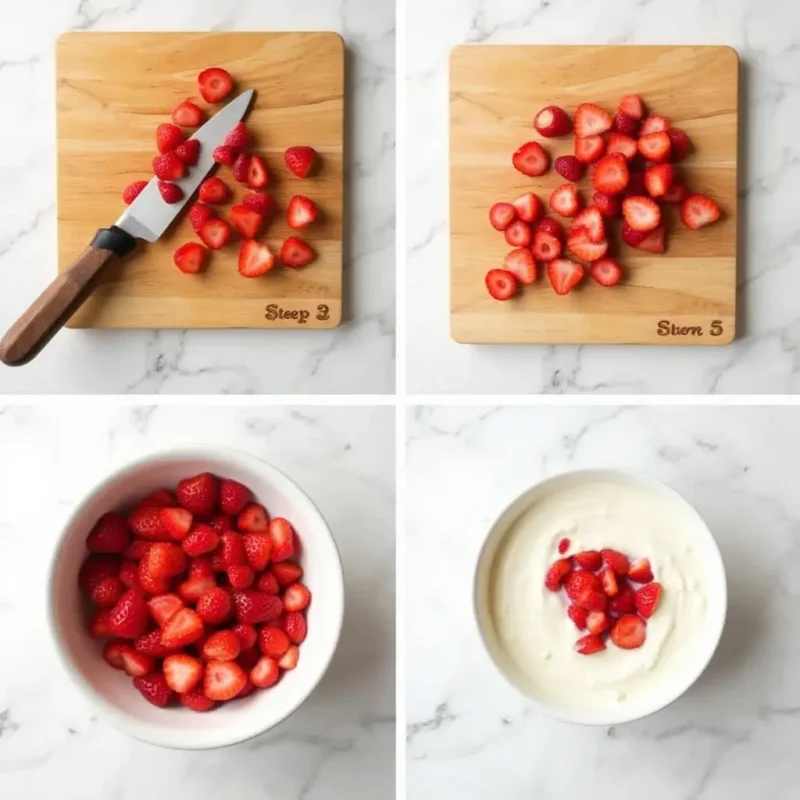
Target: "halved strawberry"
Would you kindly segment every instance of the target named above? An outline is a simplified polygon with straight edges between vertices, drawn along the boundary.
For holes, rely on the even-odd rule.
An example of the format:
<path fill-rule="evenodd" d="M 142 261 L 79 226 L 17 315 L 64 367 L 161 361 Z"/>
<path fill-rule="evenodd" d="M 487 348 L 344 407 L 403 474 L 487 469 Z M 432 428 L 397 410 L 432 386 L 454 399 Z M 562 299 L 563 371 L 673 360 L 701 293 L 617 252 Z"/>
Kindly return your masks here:
<path fill-rule="evenodd" d="M 582 630 L 586 628 L 588 614 L 587 610 L 576 605 L 572 604 L 568 607 L 567 614 L 579 630 Z"/>
<path fill-rule="evenodd" d="M 599 284 L 606 287 L 610 287 L 616 285 L 621 280 L 622 274 L 622 269 L 618 262 L 611 258 L 600 258 L 590 268 L 591 277 Z"/>
<path fill-rule="evenodd" d="M 645 558 L 641 558 L 632 562 L 628 574 L 628 580 L 641 584 L 650 583 L 653 579 L 653 574 L 649 559 Z"/>
<path fill-rule="evenodd" d="M 244 689 L 247 683 L 247 676 L 240 666 L 234 661 L 211 661 L 206 666 L 204 680 L 204 693 L 210 699 L 218 701 L 225 701 L 233 699 Z"/>
<path fill-rule="evenodd" d="M 147 181 L 135 181 L 128 185 L 123 192 L 123 200 L 127 205 L 131 204 L 146 187 L 148 183 Z"/>
<path fill-rule="evenodd" d="M 164 154 L 173 150 L 184 141 L 184 135 L 180 128 L 176 125 L 171 123 L 163 123 L 158 125 L 156 132 L 156 145 L 159 153 Z"/>
<path fill-rule="evenodd" d="M 240 121 L 236 124 L 223 141 L 223 146 L 228 146 L 235 150 L 243 150 L 248 148 L 251 143 L 251 139 L 250 134 L 245 123 Z"/>
<path fill-rule="evenodd" d="M 539 219 L 543 212 L 543 205 L 538 196 L 530 192 L 528 192 L 517 198 L 512 204 L 518 217 L 523 221 L 527 223 L 532 223 Z"/>
<path fill-rule="evenodd" d="M 251 533 L 259 533 L 266 532 L 269 527 L 269 515 L 265 508 L 261 505 L 256 503 L 249 503 L 240 509 L 237 520 L 237 526 L 240 531 Z"/>
<path fill-rule="evenodd" d="M 115 637 L 127 639 L 135 639 L 146 631 L 149 618 L 148 609 L 143 593 L 135 589 L 130 589 L 123 594 L 108 614 L 108 625 L 111 632 Z"/>
<path fill-rule="evenodd" d="M 591 262 L 600 259 L 607 253 L 608 247 L 608 241 L 604 240 L 597 242 L 592 242 L 589 232 L 586 228 L 580 227 L 570 233 L 567 240 L 567 250 L 574 255 L 582 260 Z"/>
<path fill-rule="evenodd" d="M 607 597 L 613 597 L 617 595 L 619 591 L 618 583 L 614 571 L 609 568 L 605 568 L 601 574 L 601 580 L 603 591 Z"/>
<path fill-rule="evenodd" d="M 269 526 L 269 535 L 272 540 L 273 547 L 271 558 L 273 562 L 280 562 L 291 558 L 294 554 L 294 543 L 295 535 L 294 530 L 289 522 L 284 518 L 276 517 L 271 520 Z"/>
<path fill-rule="evenodd" d="M 316 164 L 317 154 L 313 147 L 307 146 L 294 146 L 287 149 L 284 155 L 285 163 L 292 173 L 298 177 L 305 178 L 310 174 Z"/>
<path fill-rule="evenodd" d="M 608 615 L 602 611 L 590 611 L 587 616 L 586 626 L 591 634 L 599 635 L 605 632 L 611 626 L 611 621 Z"/>
<path fill-rule="evenodd" d="M 161 508 L 159 514 L 162 524 L 167 532 L 171 535 L 173 539 L 180 541 L 184 539 L 191 530 L 193 519 L 191 512 L 182 508 Z"/>
<path fill-rule="evenodd" d="M 240 183 L 246 184 L 248 180 L 250 161 L 250 156 L 246 153 L 239 153 L 234 162 L 232 168 L 232 173 L 235 180 Z"/>
<path fill-rule="evenodd" d="M 284 630 L 293 644 L 299 645 L 305 640 L 307 633 L 307 623 L 305 618 L 302 613 L 296 612 L 288 612 L 282 616 L 282 626 Z"/>
<path fill-rule="evenodd" d="M 548 233 L 556 237 L 561 241 L 563 241 L 564 235 L 564 230 L 561 223 L 551 218 L 543 218 L 536 223 L 533 229 L 535 233 L 541 231 Z"/>
<path fill-rule="evenodd" d="M 244 195 L 242 199 L 242 204 L 262 215 L 264 217 L 271 217 L 275 212 L 277 207 L 274 199 L 270 195 L 252 192 Z"/>
<path fill-rule="evenodd" d="M 213 160 L 218 163 L 232 167 L 236 160 L 238 153 L 231 147 L 220 144 L 213 152 Z"/>
<path fill-rule="evenodd" d="M 109 512 L 100 517 L 88 535 L 86 541 L 86 549 L 91 552 L 108 554 L 123 553 L 127 548 L 130 542 L 130 535 L 126 521 L 121 515 L 114 512 Z"/>
<path fill-rule="evenodd" d="M 550 282 L 557 294 L 562 295 L 568 294 L 576 285 L 580 283 L 584 276 L 584 268 L 579 264 L 568 259 L 560 258 L 552 261 L 547 264 L 547 274 Z"/>
<path fill-rule="evenodd" d="M 182 189 L 176 184 L 162 181 L 158 181 L 157 186 L 159 193 L 166 204 L 173 204 L 179 202 L 184 196 Z"/>
<path fill-rule="evenodd" d="M 603 156 L 606 150 L 606 143 L 602 136 L 591 136 L 584 139 L 575 139 L 574 150 L 576 159 L 580 162 L 587 165 L 595 162 Z"/>
<path fill-rule="evenodd" d="M 572 221 L 569 228 L 569 234 L 573 233 L 580 228 L 585 228 L 588 232 L 590 241 L 597 243 L 605 240 L 606 236 L 605 225 L 600 211 L 596 208 L 591 207 L 579 213 Z"/>
<path fill-rule="evenodd" d="M 175 148 L 175 153 L 182 162 L 188 166 L 193 166 L 197 164 L 199 158 L 200 144 L 199 140 L 195 139 L 191 139 L 183 142 Z"/>
<path fill-rule="evenodd" d="M 650 198 L 641 196 L 634 196 L 625 198 L 622 205 L 624 218 L 627 223 L 633 230 L 642 231 L 650 231 L 656 228 L 661 222 L 661 211 L 658 205 Z"/>
<path fill-rule="evenodd" d="M 638 141 L 638 148 L 639 152 L 642 156 L 650 161 L 657 163 L 664 163 L 670 160 L 671 152 L 671 144 L 668 135 L 664 132 L 655 132 L 642 137 Z"/>
<path fill-rule="evenodd" d="M 258 213 L 243 205 L 239 204 L 232 207 L 229 214 L 228 219 L 231 226 L 245 239 L 254 239 L 257 235 L 260 228 L 263 222 L 263 217 Z"/>
<path fill-rule="evenodd" d="M 713 223 L 720 219 L 721 215 L 721 211 L 718 205 L 710 198 L 701 194 L 695 194 L 688 197 L 681 203 L 680 212 L 680 216 L 683 223 L 686 227 L 692 230 L 697 230 L 705 226 Z"/>
<path fill-rule="evenodd" d="M 187 242 L 179 247 L 173 255 L 173 260 L 176 266 L 185 274 L 197 274 L 201 272 L 205 265 L 208 254 L 208 250 L 201 245 L 195 242 Z"/>
<path fill-rule="evenodd" d="M 290 641 L 285 631 L 276 626 L 263 626 L 259 632 L 258 640 L 259 648 L 263 654 L 272 658 L 277 659 L 281 657 L 288 649 L 290 645 Z"/>
<path fill-rule="evenodd" d="M 613 130 L 628 137 L 636 137 L 639 127 L 639 120 L 621 111 L 614 116 L 613 126 Z"/>
<path fill-rule="evenodd" d="M 604 218 L 609 219 L 619 217 L 621 212 L 621 201 L 616 195 L 609 195 L 602 192 L 595 192 L 592 198 L 592 203 L 600 212 Z"/>
<path fill-rule="evenodd" d="M 505 301 L 511 298 L 517 292 L 517 282 L 514 274 L 504 269 L 492 269 L 487 272 L 485 278 L 485 283 L 490 296 L 497 300 Z"/>
<path fill-rule="evenodd" d="M 271 565 L 271 572 L 278 584 L 282 587 L 286 587 L 300 580 L 303 576 L 303 571 L 301 566 L 291 561 L 283 561 Z"/>
<path fill-rule="evenodd" d="M 626 556 L 618 551 L 611 549 L 603 549 L 601 552 L 604 563 L 618 576 L 623 577 L 627 576 L 629 569 L 629 562 Z"/>
<path fill-rule="evenodd" d="M 181 608 L 165 622 L 161 630 L 161 644 L 166 647 L 175 648 L 182 648 L 200 638 L 204 634 L 203 622 L 196 612 L 189 608 Z"/>
<path fill-rule="evenodd" d="M 316 254 L 312 247 L 304 240 L 297 237 L 289 237 L 282 243 L 279 255 L 280 261 L 284 266 L 292 268 L 300 268 L 309 264 L 316 258 Z"/>
<path fill-rule="evenodd" d="M 181 545 L 185 553 L 190 556 L 195 557 L 214 551 L 219 543 L 219 536 L 215 530 L 209 526 L 201 523 L 197 523 L 183 540 Z"/>
<path fill-rule="evenodd" d="M 641 97 L 634 95 L 626 95 L 621 98 L 619 106 L 619 111 L 634 119 L 640 120 L 644 115 L 644 105 Z"/>
<path fill-rule="evenodd" d="M 532 257 L 541 261 L 550 261 L 560 256 L 562 252 L 563 246 L 560 238 L 545 231 L 540 230 L 534 235 L 532 247 Z"/>
<path fill-rule="evenodd" d="M 662 594 L 662 587 L 660 583 L 652 582 L 635 591 L 635 599 L 637 611 L 642 618 L 650 618 L 656 610 L 661 600 Z"/>
<path fill-rule="evenodd" d="M 199 92 L 205 101 L 211 103 L 218 103 L 231 93 L 234 87 L 234 83 L 230 73 L 219 67 L 214 67 L 203 70 L 198 76 L 198 86 Z"/>
<path fill-rule="evenodd" d="M 671 155 L 673 163 L 683 160 L 688 154 L 692 147 L 692 143 L 689 137 L 683 130 L 676 128 L 670 128 L 667 132 L 671 145 Z"/>
<path fill-rule="evenodd" d="M 267 168 L 263 159 L 257 155 L 252 155 L 248 166 L 247 185 L 254 189 L 262 188 L 268 184 L 269 178 Z"/>
<path fill-rule="evenodd" d="M 250 681 L 257 687 L 263 689 L 269 688 L 279 681 L 280 677 L 280 670 L 276 660 L 268 656 L 262 656 L 250 671 Z"/>
<path fill-rule="evenodd" d="M 575 155 L 567 155 L 556 158 L 554 164 L 554 169 L 563 177 L 572 182 L 578 182 L 582 179 L 585 169 L 585 165 Z"/>
<path fill-rule="evenodd" d="M 545 587 L 551 591 L 555 592 L 559 591 L 564 580 L 572 571 L 572 566 L 570 558 L 563 558 L 557 560 L 551 565 L 546 574 L 544 583 Z"/>
<path fill-rule="evenodd" d="M 614 133 L 610 134 L 606 151 L 609 154 L 619 153 L 625 156 L 628 161 L 637 155 L 638 149 L 636 140 L 630 136 L 620 133 Z"/>
<path fill-rule="evenodd" d="M 532 236 L 530 226 L 526 223 L 520 220 L 514 220 L 506 229 L 504 233 L 506 241 L 511 247 L 526 247 L 530 246 Z"/>
<path fill-rule="evenodd" d="M 203 181 L 200 185 L 198 195 L 200 200 L 207 204 L 222 204 L 228 201 L 230 196 L 230 192 L 228 187 L 223 180 L 217 177 L 211 177 Z"/>
<path fill-rule="evenodd" d="M 589 634 L 577 640 L 575 647 L 576 651 L 580 654 L 585 655 L 590 655 L 606 649 L 606 645 L 601 636 L 594 634 Z"/>
<path fill-rule="evenodd" d="M 196 687 L 202 679 L 204 671 L 202 663 L 197 659 L 185 653 L 171 654 L 164 659 L 163 670 L 166 682 L 173 691 L 180 693 L 187 693 Z"/>
<path fill-rule="evenodd" d="M 123 663 L 123 669 L 130 677 L 137 677 L 146 675 L 154 670 L 156 665 L 155 659 L 151 656 L 127 646 L 121 649 L 120 656 Z"/>
<path fill-rule="evenodd" d="M 227 244 L 231 236 L 231 227 L 223 220 L 215 218 L 210 218 L 203 224 L 198 233 L 199 237 L 208 248 L 214 250 L 219 250 Z"/>
<path fill-rule="evenodd" d="M 116 669 L 124 669 L 124 664 L 122 657 L 122 650 L 130 646 L 124 639 L 116 639 L 106 643 L 102 652 L 103 659 L 111 666 Z"/>
<path fill-rule="evenodd" d="M 176 126 L 194 128 L 201 125 L 205 116 L 204 111 L 191 101 L 187 100 L 179 104 L 172 112 L 172 120 Z"/>
<path fill-rule="evenodd" d="M 287 651 L 278 661 L 278 665 L 282 670 L 289 671 L 295 668 L 299 660 L 299 648 L 295 645 L 291 645 Z"/>
<path fill-rule="evenodd" d="M 603 158 L 592 168 L 591 181 L 595 190 L 611 195 L 619 194 L 628 186 L 630 175 L 626 159 L 622 154 L 617 153 Z"/>
<path fill-rule="evenodd" d="M 608 608 L 611 613 L 618 615 L 636 612 L 635 591 L 627 585 L 621 585 L 624 579 L 619 579 L 618 583 L 620 586 L 618 594 L 609 600 Z"/>
<path fill-rule="evenodd" d="M 513 222 L 517 215 L 517 211 L 513 205 L 509 203 L 502 202 L 496 203 L 489 209 L 489 220 L 492 227 L 499 231 L 503 231 Z"/>
<path fill-rule="evenodd" d="M 179 610 L 183 607 L 183 601 L 176 594 L 168 593 L 150 598 L 147 603 L 150 614 L 159 626 L 163 626 L 166 621 Z"/>
<path fill-rule="evenodd" d="M 568 114 L 560 107 L 551 105 L 544 108 L 538 112 L 534 119 L 534 128 L 544 137 L 549 138 L 563 136 L 569 133 L 572 128 L 572 123 Z"/>
<path fill-rule="evenodd" d="M 243 277 L 252 278 L 262 276 L 271 270 L 275 264 L 275 258 L 268 245 L 259 243 L 251 238 L 242 243 L 239 254 L 238 265 L 238 271 Z"/>
<path fill-rule="evenodd" d="M 294 229 L 302 229 L 313 223 L 318 218 L 318 211 L 317 207 L 313 201 L 307 197 L 296 195 L 290 199 L 287 209 L 287 221 L 290 227 Z"/>
<path fill-rule="evenodd" d="M 610 130 L 613 121 L 611 116 L 604 110 L 595 104 L 589 103 L 583 103 L 578 106 L 574 115 L 574 127 L 575 133 L 578 138 L 585 138 L 598 135 Z"/>
<path fill-rule="evenodd" d="M 662 200 L 664 203 L 675 204 L 682 203 L 689 195 L 688 189 L 685 183 L 679 178 L 675 178 L 665 194 L 663 195 Z"/>
<path fill-rule="evenodd" d="M 531 177 L 541 176 L 547 172 L 550 166 L 550 156 L 538 142 L 531 141 L 524 144 L 513 153 L 512 160 L 513 166 L 520 172 L 525 175 Z"/>
<path fill-rule="evenodd" d="M 221 630 L 211 634 L 205 642 L 203 646 L 203 657 L 209 661 L 234 661 L 238 656 L 241 649 L 241 643 L 239 638 L 235 632 L 231 630 Z"/>
<path fill-rule="evenodd" d="M 202 690 L 202 687 L 197 687 L 191 691 L 179 695 L 178 699 L 183 706 L 193 711 L 202 713 L 212 710 L 216 705 L 215 701 L 207 697 Z"/>
<path fill-rule="evenodd" d="M 601 584 L 600 580 L 593 572 L 586 570 L 577 570 L 569 573 L 564 583 L 564 587 L 567 595 L 571 600 L 576 601 L 586 590 L 597 591 L 601 591 Z"/>
<path fill-rule="evenodd" d="M 204 223 L 209 219 L 214 216 L 214 212 L 208 205 L 198 202 L 193 205 L 189 212 L 189 217 L 190 223 L 195 233 L 198 233 Z"/>
<path fill-rule="evenodd" d="M 148 595 L 159 595 L 168 592 L 170 587 L 170 581 L 168 577 L 156 578 L 150 573 L 148 565 L 149 551 L 148 556 L 139 562 L 137 575 L 138 587 L 143 592 Z"/>
<path fill-rule="evenodd" d="M 602 564 L 602 557 L 599 551 L 590 550 L 579 552 L 573 557 L 575 561 L 583 570 L 587 570 L 593 572 L 600 568 Z"/>
<path fill-rule="evenodd" d="M 283 597 L 284 610 L 291 612 L 296 612 L 303 611 L 309 604 L 311 600 L 311 596 L 310 592 L 306 586 L 300 583 L 295 583 L 286 588 Z"/>
<path fill-rule="evenodd" d="M 662 164 L 649 168 L 645 173 L 645 187 L 652 198 L 663 197 L 669 189 L 675 177 L 675 170 L 671 164 Z"/>
<path fill-rule="evenodd" d="M 174 544 L 157 542 L 150 549 L 146 562 L 149 573 L 156 579 L 173 577 L 185 571 L 187 564 L 186 555 L 180 547 Z"/>
<path fill-rule="evenodd" d="M 162 708 L 167 706 L 172 698 L 173 692 L 169 687 L 162 672 L 158 671 L 145 675 L 133 678 L 133 685 L 148 702 L 158 707 Z"/>
<path fill-rule="evenodd" d="M 534 283 L 537 277 L 536 264 L 531 250 L 521 247 L 513 250 L 506 255 L 504 259 L 503 265 L 506 270 L 512 273 L 520 284 L 527 285 Z M 560 241 L 558 244 L 560 251 Z M 539 234 L 545 236 L 548 234 Z"/>
<path fill-rule="evenodd" d="M 642 121 L 639 133 L 640 137 L 646 136 L 654 133 L 667 132 L 670 128 L 670 122 L 666 117 L 659 115 L 651 114 Z"/>
<path fill-rule="evenodd" d="M 613 643 L 618 647 L 624 649 L 637 649 L 643 645 L 646 637 L 646 625 L 645 621 L 635 614 L 625 614 L 617 620 L 611 630 L 610 637 Z"/>
<path fill-rule="evenodd" d="M 580 197 L 575 186 L 571 184 L 565 184 L 555 189 L 549 200 L 549 205 L 552 210 L 564 217 L 572 217 L 576 216 L 580 209 L 581 202 Z"/>
<path fill-rule="evenodd" d="M 186 166 L 178 157 L 174 152 L 168 152 L 153 159 L 152 165 L 155 176 L 163 181 L 173 181 L 178 180 L 184 177 L 186 173 Z"/>
<path fill-rule="evenodd" d="M 665 227 L 663 224 L 650 231 L 636 246 L 637 249 L 651 252 L 657 254 L 662 254 L 665 250 L 665 240 L 666 238 Z"/>

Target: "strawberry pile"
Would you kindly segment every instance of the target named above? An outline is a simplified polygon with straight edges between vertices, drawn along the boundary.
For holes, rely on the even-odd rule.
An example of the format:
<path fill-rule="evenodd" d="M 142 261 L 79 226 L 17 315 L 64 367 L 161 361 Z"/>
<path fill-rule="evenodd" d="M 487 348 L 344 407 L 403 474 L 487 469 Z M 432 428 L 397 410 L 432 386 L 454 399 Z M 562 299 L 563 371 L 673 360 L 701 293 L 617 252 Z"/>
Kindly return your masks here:
<path fill-rule="evenodd" d="M 502 268 L 489 270 L 484 280 L 491 297 L 508 301 L 521 287 L 537 280 L 537 262 L 544 263 L 552 287 L 559 295 L 566 295 L 583 280 L 587 271 L 601 286 L 616 286 L 624 273 L 618 261 L 611 257 L 607 225 L 622 216 L 621 237 L 627 246 L 661 255 L 666 249 L 665 206 L 678 205 L 681 220 L 688 229 L 697 230 L 720 219 L 721 210 L 712 199 L 702 194 L 691 194 L 675 165 L 687 156 L 693 145 L 685 132 L 670 125 L 668 118 L 655 114 L 645 115 L 644 103 L 639 96 L 623 96 L 615 117 L 593 103 L 579 104 L 572 119 L 561 107 L 549 106 L 541 110 L 534 119 L 534 127 L 544 138 L 564 137 L 574 132 L 574 154 L 557 157 L 552 165 L 556 172 L 568 181 L 551 193 L 548 206 L 555 214 L 571 220 L 567 233 L 557 220 L 546 217 L 543 202 L 533 193 L 524 194 L 512 203 L 496 203 L 489 210 L 490 225 L 505 234 L 506 242 L 514 249 L 506 255 Z M 511 157 L 514 168 L 528 177 L 540 177 L 551 169 L 551 156 L 538 141 L 524 143 Z M 576 184 L 581 181 L 588 166 L 593 194 L 587 209 Z"/>
<path fill-rule="evenodd" d="M 555 592 L 563 592 L 567 614 L 579 631 L 589 631 L 576 641 L 575 649 L 579 654 L 590 655 L 606 649 L 607 638 L 620 649 L 636 649 L 645 644 L 647 621 L 657 610 L 663 593 L 663 586 L 655 581 L 649 560 L 645 558 L 631 561 L 627 556 L 613 549 L 579 551 L 575 556 L 558 558 L 549 568 L 544 581 L 546 589 Z M 558 547 L 559 554 L 563 555 L 570 549 L 569 539 L 562 539 Z M 631 584 L 641 584 L 635 589 Z"/>
<path fill-rule="evenodd" d="M 252 138 L 245 124 L 240 121 L 213 154 L 214 161 L 231 169 L 234 180 L 252 190 L 230 209 L 227 220 L 220 218 L 213 207 L 227 203 L 232 199 L 231 189 L 220 177 L 207 178 L 199 188 L 199 202 L 190 207 L 189 218 L 193 229 L 203 243 L 187 242 L 175 250 L 174 263 L 185 274 L 198 274 L 205 267 L 210 251 L 222 249 L 230 240 L 234 231 L 242 238 L 237 269 L 243 277 L 254 278 L 269 272 L 276 264 L 276 258 L 267 244 L 255 240 L 263 227 L 271 222 L 277 211 L 276 201 L 263 190 L 270 182 L 265 158 L 252 152 Z M 164 201 L 169 204 L 180 202 L 185 195 L 176 181 L 184 177 L 199 158 L 200 142 L 185 138 L 183 128 L 196 128 L 204 122 L 206 112 L 191 100 L 178 104 L 172 114 L 172 122 L 159 124 L 156 133 L 156 144 L 160 155 L 153 160 L 153 172 L 159 180 L 158 189 Z M 224 69 L 214 67 L 202 71 L 198 78 L 199 94 L 210 104 L 220 103 L 234 88 L 233 77 Z M 315 259 L 316 253 L 304 239 L 293 236 L 286 239 L 280 249 L 279 260 L 285 267 L 303 268 Z M 319 213 L 316 204 L 306 196 L 296 195 L 290 199 L 286 214 L 289 227 L 299 231 L 314 223 Z M 295 146 L 285 150 L 284 161 L 295 177 L 306 178 L 314 169 L 318 159 L 316 151 L 310 146 Z M 147 185 L 147 181 L 135 181 L 123 190 L 123 201 L 130 205 Z"/>
<path fill-rule="evenodd" d="M 88 625 L 91 637 L 106 640 L 102 656 L 111 667 L 125 671 L 144 698 L 156 706 L 165 707 L 175 698 L 184 706 L 195 711 L 208 711 L 218 703 L 249 695 L 253 690 L 270 688 L 280 680 L 283 671 L 294 669 L 308 628 L 304 614 L 312 596 L 301 580 L 304 570 L 292 559 L 299 544 L 289 520 L 269 517 L 267 510 L 253 501 L 252 491 L 240 483 L 205 473 L 180 481 L 174 493 L 163 488 L 143 498 L 129 514 L 107 512 L 97 522 L 86 538 L 88 554 L 79 571 L 78 586 L 94 607 Z"/>

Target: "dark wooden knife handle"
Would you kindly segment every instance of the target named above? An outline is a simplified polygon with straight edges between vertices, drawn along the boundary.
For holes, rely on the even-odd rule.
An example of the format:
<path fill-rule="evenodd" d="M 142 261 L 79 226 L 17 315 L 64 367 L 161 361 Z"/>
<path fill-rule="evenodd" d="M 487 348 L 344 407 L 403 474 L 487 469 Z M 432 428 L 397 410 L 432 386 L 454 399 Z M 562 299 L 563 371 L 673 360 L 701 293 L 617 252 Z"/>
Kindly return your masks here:
<path fill-rule="evenodd" d="M 124 256 L 133 250 L 137 240 L 119 227 L 113 226 L 98 231 L 90 246 L 86 248 L 70 267 L 56 278 L 11 327 L 0 342 L 0 361 L 9 366 L 23 365 L 34 358 L 77 310 L 89 296 L 102 270 L 112 258 Z"/>

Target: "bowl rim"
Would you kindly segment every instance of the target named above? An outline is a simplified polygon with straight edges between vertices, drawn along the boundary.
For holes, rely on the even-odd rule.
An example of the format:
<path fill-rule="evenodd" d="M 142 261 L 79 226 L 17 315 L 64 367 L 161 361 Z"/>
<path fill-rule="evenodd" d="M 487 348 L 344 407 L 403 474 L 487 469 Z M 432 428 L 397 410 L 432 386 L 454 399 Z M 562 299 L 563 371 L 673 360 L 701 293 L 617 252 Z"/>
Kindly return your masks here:
<path fill-rule="evenodd" d="M 340 551 L 333 532 L 317 506 L 300 484 L 273 464 L 253 454 L 233 447 L 211 444 L 178 445 L 146 450 L 133 457 L 119 457 L 100 480 L 93 480 L 61 518 L 46 570 L 45 612 L 51 643 L 65 672 L 86 700 L 99 711 L 104 720 L 123 733 L 145 743 L 176 750 L 209 750 L 231 746 L 245 742 L 271 730 L 297 711 L 308 699 L 327 673 L 340 642 L 345 613 L 344 570 Z M 297 493 L 328 536 L 335 555 L 333 582 L 339 601 L 339 611 L 335 623 L 336 627 L 329 652 L 324 655 L 316 678 L 298 693 L 296 703 L 285 713 L 256 730 L 251 727 L 241 731 L 234 726 L 209 729 L 209 736 L 216 732 L 217 740 L 196 743 L 176 741 L 176 731 L 146 722 L 134 722 L 123 712 L 108 702 L 91 684 L 67 655 L 55 614 L 55 574 L 72 525 L 87 503 L 97 494 L 132 471 L 176 459 L 199 460 L 229 460 L 254 470 L 268 473 L 269 478 Z"/>
<path fill-rule="evenodd" d="M 483 649 L 494 667 L 504 681 L 522 695 L 537 711 L 557 720 L 590 727 L 617 725 L 641 720 L 656 714 L 676 701 L 692 687 L 706 670 L 717 651 L 726 623 L 728 607 L 727 575 L 718 542 L 702 515 L 683 495 L 666 482 L 644 472 L 613 467 L 601 468 L 566 470 L 550 475 L 535 483 L 513 497 L 494 518 L 481 542 L 472 577 L 472 609 L 474 621 Z M 587 719 L 578 714 L 546 705 L 537 698 L 526 692 L 510 678 L 494 656 L 481 621 L 479 590 L 481 568 L 488 555 L 488 546 L 504 517 L 525 497 L 546 489 L 550 485 L 569 479 L 580 478 L 597 479 L 615 477 L 634 481 L 642 485 L 649 485 L 670 496 L 696 516 L 707 536 L 711 546 L 710 555 L 721 576 L 721 609 L 716 626 L 710 628 L 708 640 L 710 644 L 707 658 L 699 662 L 697 670 L 692 672 L 690 680 L 675 694 L 646 712 L 638 714 L 620 714 L 594 719 Z"/>

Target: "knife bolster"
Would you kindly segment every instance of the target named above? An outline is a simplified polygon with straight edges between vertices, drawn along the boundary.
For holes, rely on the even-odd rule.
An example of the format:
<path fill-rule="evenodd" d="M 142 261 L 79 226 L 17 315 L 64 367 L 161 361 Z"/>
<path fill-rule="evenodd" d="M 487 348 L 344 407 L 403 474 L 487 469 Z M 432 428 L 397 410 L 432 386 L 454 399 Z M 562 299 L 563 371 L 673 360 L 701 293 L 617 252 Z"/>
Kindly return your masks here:
<path fill-rule="evenodd" d="M 98 250 L 107 250 L 119 257 L 123 257 L 132 251 L 136 245 L 136 239 L 121 228 L 114 225 L 107 229 L 99 229 L 91 243 L 91 247 Z"/>

